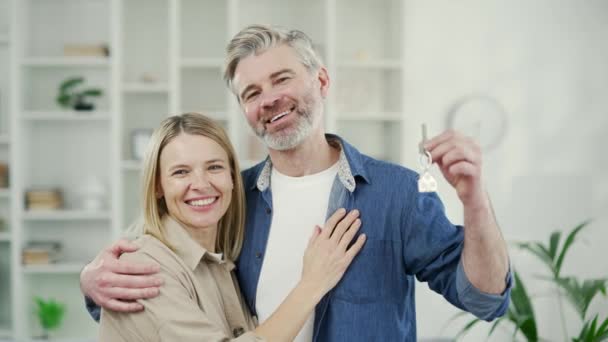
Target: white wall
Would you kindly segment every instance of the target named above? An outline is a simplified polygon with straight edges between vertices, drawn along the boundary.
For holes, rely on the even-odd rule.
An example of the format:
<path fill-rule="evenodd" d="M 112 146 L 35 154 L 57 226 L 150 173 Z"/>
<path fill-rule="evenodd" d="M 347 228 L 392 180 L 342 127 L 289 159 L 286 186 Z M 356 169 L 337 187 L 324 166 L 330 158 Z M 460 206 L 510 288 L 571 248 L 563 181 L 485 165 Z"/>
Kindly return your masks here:
<path fill-rule="evenodd" d="M 501 146 L 484 155 L 485 176 L 503 233 L 508 241 L 536 239 L 545 241 L 553 230 L 570 228 L 584 219 L 592 217 L 596 219 L 584 233 L 566 263 L 564 273 L 589 277 L 608 277 L 608 264 L 604 245 L 608 244 L 608 155 L 605 149 L 608 139 L 608 1 L 599 0 L 589 1 L 490 1 L 486 0 L 448 1 L 406 0 L 405 36 L 406 82 L 404 86 L 407 106 L 405 110 L 411 123 L 404 130 L 406 144 L 415 144 L 419 137 L 419 123 L 426 122 L 431 132 L 436 133 L 445 128 L 445 112 L 457 98 L 470 93 L 486 93 L 501 101 L 508 113 L 508 133 Z M 418 336 L 452 336 L 464 323 L 453 323 L 441 330 L 455 311 L 443 299 L 420 284 L 417 297 Z M 541 298 L 535 302 L 540 335 L 549 340 L 564 340 L 556 302 Z M 512 261 L 528 282 L 529 291 L 536 294 L 546 292 L 544 282 L 532 281 L 531 276 L 543 270 L 537 262 L 511 248 Z M 462 222 L 461 206 L 447 184 L 443 184 L 441 194 L 454 221 Z M 580 325 L 576 316 L 570 312 L 567 316 L 570 335 L 578 334 Z M 608 315 L 608 301 L 596 302 L 591 307 Z M 468 336 L 465 340 L 485 340 L 483 328 Z M 508 333 L 502 332 L 491 340 L 511 340 Z M 416 157 L 413 153 L 405 157 L 409 164 L 416 165 Z"/>

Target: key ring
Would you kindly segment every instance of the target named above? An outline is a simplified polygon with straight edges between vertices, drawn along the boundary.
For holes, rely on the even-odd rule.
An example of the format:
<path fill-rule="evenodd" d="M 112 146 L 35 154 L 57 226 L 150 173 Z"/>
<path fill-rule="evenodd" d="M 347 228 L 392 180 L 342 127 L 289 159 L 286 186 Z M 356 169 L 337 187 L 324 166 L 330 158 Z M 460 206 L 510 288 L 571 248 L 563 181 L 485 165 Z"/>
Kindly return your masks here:
<path fill-rule="evenodd" d="M 428 170 L 432 164 L 432 156 L 429 151 L 424 150 L 425 153 L 423 154 L 419 154 L 419 162 L 421 166 L 424 170 Z"/>

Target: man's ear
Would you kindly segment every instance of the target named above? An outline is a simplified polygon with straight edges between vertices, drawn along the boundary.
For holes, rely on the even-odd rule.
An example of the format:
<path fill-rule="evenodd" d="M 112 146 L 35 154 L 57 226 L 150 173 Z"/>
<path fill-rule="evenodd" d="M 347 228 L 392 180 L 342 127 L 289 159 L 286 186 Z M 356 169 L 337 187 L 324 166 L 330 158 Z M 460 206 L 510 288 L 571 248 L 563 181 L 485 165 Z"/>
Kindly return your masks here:
<path fill-rule="evenodd" d="M 324 67 L 320 67 L 317 73 L 317 79 L 319 80 L 320 86 L 320 90 L 322 98 L 326 98 L 329 89 L 330 83 L 330 79 L 326 68 Z"/>

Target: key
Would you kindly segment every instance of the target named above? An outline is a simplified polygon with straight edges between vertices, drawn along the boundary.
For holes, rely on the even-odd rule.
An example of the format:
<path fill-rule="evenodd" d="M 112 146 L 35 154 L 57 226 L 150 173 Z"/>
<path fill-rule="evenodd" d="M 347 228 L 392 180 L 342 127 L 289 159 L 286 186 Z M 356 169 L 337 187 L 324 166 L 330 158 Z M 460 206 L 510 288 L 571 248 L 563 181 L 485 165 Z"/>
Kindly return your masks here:
<path fill-rule="evenodd" d="M 429 192 L 437 192 L 437 183 L 431 174 L 429 170 L 432 164 L 432 157 L 430 153 L 424 149 L 423 145 L 427 140 L 427 129 L 426 124 L 422 124 L 422 140 L 419 145 L 420 159 L 420 163 L 422 170 L 421 174 L 418 180 L 418 191 L 422 193 Z"/>
<path fill-rule="evenodd" d="M 427 140 L 427 129 L 426 124 L 422 124 L 421 128 L 422 130 L 422 140 L 419 145 L 419 153 L 422 154 L 426 154 L 426 152 L 423 146 L 423 145 Z"/>

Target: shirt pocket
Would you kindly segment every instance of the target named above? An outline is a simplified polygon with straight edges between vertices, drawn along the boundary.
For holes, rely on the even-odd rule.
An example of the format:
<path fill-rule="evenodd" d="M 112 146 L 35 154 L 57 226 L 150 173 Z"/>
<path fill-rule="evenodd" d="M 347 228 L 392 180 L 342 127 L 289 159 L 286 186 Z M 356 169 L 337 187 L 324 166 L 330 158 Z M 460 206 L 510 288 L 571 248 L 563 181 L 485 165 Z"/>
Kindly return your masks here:
<path fill-rule="evenodd" d="M 368 239 L 365 243 L 363 248 L 355 258 L 349 267 L 341 280 L 334 289 L 332 296 L 334 298 L 355 303 L 369 303 L 381 301 L 386 301 L 395 299 L 400 294 L 400 287 L 398 281 L 399 277 L 404 278 L 405 274 L 400 274 L 396 266 L 398 265 L 396 250 L 397 248 L 397 243 L 389 240 L 378 240 Z"/>

